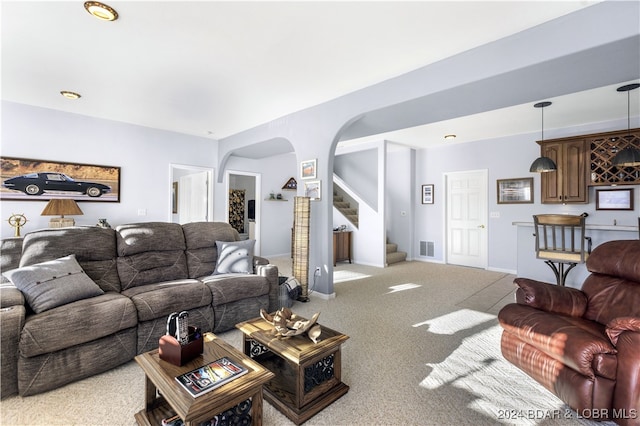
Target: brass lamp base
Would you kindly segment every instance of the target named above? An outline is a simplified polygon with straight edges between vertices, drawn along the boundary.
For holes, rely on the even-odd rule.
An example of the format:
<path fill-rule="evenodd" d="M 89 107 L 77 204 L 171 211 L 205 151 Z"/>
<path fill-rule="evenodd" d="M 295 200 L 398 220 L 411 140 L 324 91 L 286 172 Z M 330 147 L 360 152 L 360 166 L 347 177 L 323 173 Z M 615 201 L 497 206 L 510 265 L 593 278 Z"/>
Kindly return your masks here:
<path fill-rule="evenodd" d="M 51 218 L 49 223 L 49 227 L 52 228 L 59 228 L 70 227 L 75 226 L 75 220 L 72 218 L 67 218 L 61 217 L 59 218 Z"/>

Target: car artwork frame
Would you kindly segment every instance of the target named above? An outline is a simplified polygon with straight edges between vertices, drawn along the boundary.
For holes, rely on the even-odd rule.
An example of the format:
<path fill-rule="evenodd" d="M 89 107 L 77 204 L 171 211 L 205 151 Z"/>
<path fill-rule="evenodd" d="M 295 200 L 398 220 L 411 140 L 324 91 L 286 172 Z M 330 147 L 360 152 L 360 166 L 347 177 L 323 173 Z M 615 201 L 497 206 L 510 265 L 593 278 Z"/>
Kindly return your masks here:
<path fill-rule="evenodd" d="M 79 201 L 114 202 L 120 202 L 121 186 L 120 187 L 121 171 L 120 167 L 44 160 L 9 157 L 1 156 L 0 161 L 0 200 L 43 201 L 59 198 L 69 198 Z"/>

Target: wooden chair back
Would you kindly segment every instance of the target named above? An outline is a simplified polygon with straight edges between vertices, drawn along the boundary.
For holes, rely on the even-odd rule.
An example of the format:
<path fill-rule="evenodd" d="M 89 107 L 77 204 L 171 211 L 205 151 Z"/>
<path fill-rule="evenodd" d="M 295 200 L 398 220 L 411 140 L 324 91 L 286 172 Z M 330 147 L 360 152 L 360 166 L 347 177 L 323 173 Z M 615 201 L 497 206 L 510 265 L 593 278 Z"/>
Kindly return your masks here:
<path fill-rule="evenodd" d="M 554 214 L 542 214 L 534 216 L 536 258 L 540 259 L 549 260 L 554 262 L 571 263 L 584 263 L 591 251 L 591 239 L 585 235 L 585 216 Z"/>

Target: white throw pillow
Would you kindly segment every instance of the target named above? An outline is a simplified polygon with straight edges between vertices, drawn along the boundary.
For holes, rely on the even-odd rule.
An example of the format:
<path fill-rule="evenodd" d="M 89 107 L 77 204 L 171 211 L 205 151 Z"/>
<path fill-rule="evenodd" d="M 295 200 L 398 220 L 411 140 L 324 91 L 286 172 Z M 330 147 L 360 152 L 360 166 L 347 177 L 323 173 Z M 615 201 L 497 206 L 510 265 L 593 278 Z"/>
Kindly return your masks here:
<path fill-rule="evenodd" d="M 253 253 L 255 240 L 250 240 L 236 241 L 230 242 L 216 241 L 218 255 L 216 268 L 213 274 L 236 273 L 240 273 L 249 274 L 253 272 Z"/>

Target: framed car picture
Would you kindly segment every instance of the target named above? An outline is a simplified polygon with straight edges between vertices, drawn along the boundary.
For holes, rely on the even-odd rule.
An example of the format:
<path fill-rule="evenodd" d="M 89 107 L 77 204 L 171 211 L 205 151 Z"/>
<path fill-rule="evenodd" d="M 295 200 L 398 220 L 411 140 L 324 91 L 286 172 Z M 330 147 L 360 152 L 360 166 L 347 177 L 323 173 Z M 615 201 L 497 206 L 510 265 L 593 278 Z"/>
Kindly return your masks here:
<path fill-rule="evenodd" d="M 68 198 L 80 201 L 120 202 L 120 167 L 30 159 L 7 157 L 0 157 L 0 176 L 1 182 L 0 199 L 26 201 L 35 200 L 40 201 L 58 198 Z"/>

